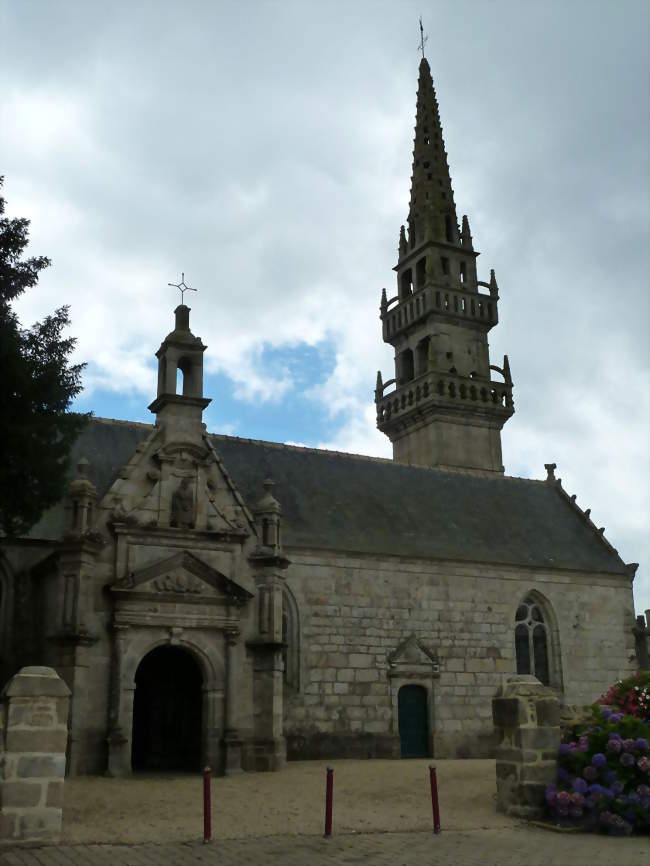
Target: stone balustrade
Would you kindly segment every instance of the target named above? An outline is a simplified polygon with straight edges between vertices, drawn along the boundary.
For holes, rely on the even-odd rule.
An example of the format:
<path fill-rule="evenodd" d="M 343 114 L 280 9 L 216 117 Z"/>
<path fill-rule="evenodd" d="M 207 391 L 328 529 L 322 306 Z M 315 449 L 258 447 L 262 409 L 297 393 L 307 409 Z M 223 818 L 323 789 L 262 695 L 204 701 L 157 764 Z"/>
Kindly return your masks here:
<path fill-rule="evenodd" d="M 387 395 L 376 393 L 377 423 L 380 430 L 395 416 L 409 411 L 415 407 L 424 407 L 428 404 L 440 406 L 468 402 L 473 402 L 483 405 L 486 411 L 505 413 L 508 418 L 513 412 L 512 385 L 502 381 L 488 381 L 450 373 L 438 373 L 430 371 L 398 387 Z"/>
<path fill-rule="evenodd" d="M 489 329 L 498 323 L 497 298 L 490 295 L 454 288 L 426 286 L 401 300 L 397 297 L 393 298 L 382 308 L 381 315 L 384 341 L 389 339 L 432 312 L 465 320 L 472 319 L 484 322 Z"/>

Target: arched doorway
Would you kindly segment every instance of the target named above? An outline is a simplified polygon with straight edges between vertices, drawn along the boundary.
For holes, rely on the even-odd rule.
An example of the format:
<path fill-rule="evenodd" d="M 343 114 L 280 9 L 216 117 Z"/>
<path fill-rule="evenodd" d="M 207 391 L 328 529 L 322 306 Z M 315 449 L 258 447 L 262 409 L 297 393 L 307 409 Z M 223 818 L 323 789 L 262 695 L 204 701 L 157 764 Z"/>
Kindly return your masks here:
<path fill-rule="evenodd" d="M 428 757 L 429 753 L 428 718 L 427 703 L 427 691 L 423 686 L 415 685 L 405 685 L 400 688 L 398 694 L 398 723 L 402 758 Z"/>
<path fill-rule="evenodd" d="M 188 652 L 177 647 L 163 646 L 150 651 L 142 660 L 136 672 L 133 715 L 132 766 L 134 770 L 154 771 L 159 770 L 198 770 L 201 762 L 202 702 L 202 674 L 197 664 Z"/>

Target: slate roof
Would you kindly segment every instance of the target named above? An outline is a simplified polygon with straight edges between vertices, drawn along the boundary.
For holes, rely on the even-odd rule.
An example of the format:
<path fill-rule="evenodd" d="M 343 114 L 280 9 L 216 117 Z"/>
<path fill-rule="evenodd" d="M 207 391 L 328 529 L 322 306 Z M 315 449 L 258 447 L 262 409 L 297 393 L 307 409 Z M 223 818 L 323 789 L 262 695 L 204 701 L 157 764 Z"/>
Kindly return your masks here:
<path fill-rule="evenodd" d="M 486 477 L 398 464 L 393 461 L 212 434 L 211 439 L 227 471 L 250 507 L 262 496 L 262 481 L 269 476 L 277 483 L 273 493 L 282 505 L 284 546 L 366 553 L 558 568 L 627 574 L 623 561 L 561 489 L 549 482 L 507 477 Z M 135 448 L 154 429 L 149 425 L 93 418 L 73 448 L 72 467 L 82 455 L 90 461 L 89 474 L 102 498 Z M 33 537 L 56 538 L 62 527 L 62 508 L 51 509 L 29 535 Z"/>

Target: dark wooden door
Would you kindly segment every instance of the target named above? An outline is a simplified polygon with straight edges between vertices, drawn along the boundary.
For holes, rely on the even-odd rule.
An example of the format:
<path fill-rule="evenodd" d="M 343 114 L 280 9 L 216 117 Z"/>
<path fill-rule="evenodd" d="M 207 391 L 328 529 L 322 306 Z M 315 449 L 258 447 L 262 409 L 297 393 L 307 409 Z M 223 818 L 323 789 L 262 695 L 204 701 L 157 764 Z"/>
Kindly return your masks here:
<path fill-rule="evenodd" d="M 201 742 L 202 678 L 199 668 L 191 656 L 180 648 L 164 646 L 153 650 L 143 659 L 136 673 L 136 689 L 134 699 L 132 753 L 132 765 L 134 770 L 171 770 L 194 771 L 199 769 L 201 761 Z"/>
<path fill-rule="evenodd" d="M 398 721 L 402 758 L 428 757 L 429 753 L 428 718 L 427 707 L 427 693 L 425 687 L 414 685 L 407 685 L 400 688 L 398 695 Z"/>

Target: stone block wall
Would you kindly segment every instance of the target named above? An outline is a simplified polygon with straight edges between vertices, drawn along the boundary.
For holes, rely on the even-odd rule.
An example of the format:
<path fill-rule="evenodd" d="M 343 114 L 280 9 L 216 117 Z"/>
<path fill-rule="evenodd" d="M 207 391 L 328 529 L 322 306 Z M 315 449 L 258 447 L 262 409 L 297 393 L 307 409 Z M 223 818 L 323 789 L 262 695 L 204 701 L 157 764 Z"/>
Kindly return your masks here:
<path fill-rule="evenodd" d="M 555 781 L 557 753 L 561 738 L 559 702 L 553 692 L 543 686 L 534 676 L 510 676 L 492 701 L 493 721 L 499 741 L 496 749 L 497 809 L 515 817 L 526 818 L 542 817 L 544 811 L 545 785 Z"/>
<path fill-rule="evenodd" d="M 23 667 L 7 684 L 2 693 L 2 740 L 0 784 L 0 842 L 56 841 L 61 831 L 64 780 L 68 731 L 69 689 L 52 668 L 42 667 Z"/>
<path fill-rule="evenodd" d="M 516 673 L 514 638 L 515 609 L 532 589 L 548 600 L 555 678 L 551 684 L 566 703 L 588 704 L 628 669 L 633 641 L 625 622 L 633 608 L 630 582 L 618 576 L 595 575 L 535 569 L 350 555 L 292 549 L 287 579 L 300 610 L 302 685 L 300 693 L 290 696 L 284 713 L 289 758 L 368 756 L 399 756 L 397 689 L 404 681 L 391 678 L 388 657 L 412 634 L 435 652 L 439 661 L 439 674 L 408 680 L 426 687 L 429 697 L 429 720 L 434 755 L 440 758 L 493 756 L 496 744 L 490 702 L 506 676 Z"/>

